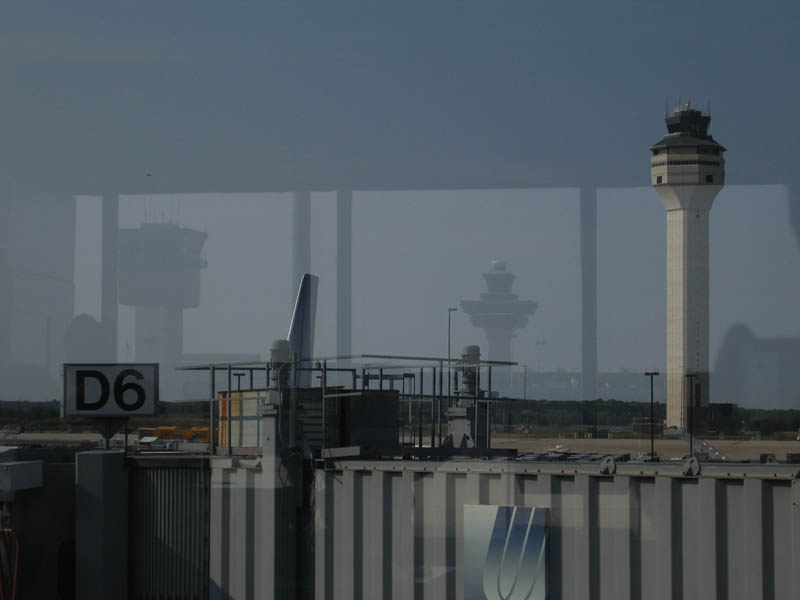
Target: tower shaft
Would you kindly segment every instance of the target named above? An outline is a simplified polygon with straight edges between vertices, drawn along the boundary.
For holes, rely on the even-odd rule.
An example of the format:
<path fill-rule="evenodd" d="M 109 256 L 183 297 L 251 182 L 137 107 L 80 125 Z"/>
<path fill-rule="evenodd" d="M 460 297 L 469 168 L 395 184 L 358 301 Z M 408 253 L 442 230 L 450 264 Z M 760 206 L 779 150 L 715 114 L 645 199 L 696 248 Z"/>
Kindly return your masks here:
<path fill-rule="evenodd" d="M 667 229 L 667 308 L 666 331 L 667 355 L 667 426 L 688 430 L 690 422 L 689 404 L 694 400 L 694 406 L 708 406 L 710 402 L 709 371 L 709 221 L 711 205 L 722 186 L 680 184 L 656 186 L 666 211 Z M 695 376 L 692 385 L 687 375 Z"/>
<path fill-rule="evenodd" d="M 667 323 L 666 332 L 667 354 L 667 426 L 685 429 L 689 422 L 688 407 L 693 397 L 695 405 L 708 406 L 710 397 L 709 392 L 709 211 L 701 209 L 695 210 L 680 209 L 667 211 Z M 687 374 L 695 374 L 693 396 Z"/>
<path fill-rule="evenodd" d="M 488 345 L 488 356 L 491 357 L 490 360 L 503 361 L 511 361 L 511 339 L 513 334 L 513 330 L 508 328 L 496 328 L 484 326 Z"/>

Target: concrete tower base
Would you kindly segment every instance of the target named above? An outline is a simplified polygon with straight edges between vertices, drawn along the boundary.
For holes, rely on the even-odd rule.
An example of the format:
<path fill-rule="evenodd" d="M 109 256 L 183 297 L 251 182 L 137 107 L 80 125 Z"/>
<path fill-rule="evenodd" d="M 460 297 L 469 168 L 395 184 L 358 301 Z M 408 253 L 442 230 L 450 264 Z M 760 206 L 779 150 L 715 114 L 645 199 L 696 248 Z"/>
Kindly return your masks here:
<path fill-rule="evenodd" d="M 710 401 L 709 390 L 709 217 L 711 205 L 721 186 L 702 186 L 681 185 L 658 187 L 667 214 L 667 422 L 667 426 L 688 430 L 690 418 L 689 405 L 693 398 L 694 406 L 708 406 Z M 689 374 L 696 376 L 690 385 Z"/>

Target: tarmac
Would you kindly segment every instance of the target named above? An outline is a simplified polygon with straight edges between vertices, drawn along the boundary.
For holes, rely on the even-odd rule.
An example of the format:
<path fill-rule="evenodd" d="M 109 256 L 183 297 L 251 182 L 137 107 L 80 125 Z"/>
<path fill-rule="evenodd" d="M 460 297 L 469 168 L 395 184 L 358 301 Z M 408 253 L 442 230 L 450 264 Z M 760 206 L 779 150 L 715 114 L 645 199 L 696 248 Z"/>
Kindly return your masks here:
<path fill-rule="evenodd" d="M 585 453 L 614 454 L 630 454 L 632 460 L 650 451 L 650 440 L 646 438 L 628 439 L 585 439 L 549 437 L 547 438 L 493 434 L 491 447 L 503 449 L 514 448 L 522 452 L 545 452 L 555 450 Z M 800 441 L 756 440 L 722 440 L 714 438 L 704 438 L 706 442 L 729 461 L 759 461 L 761 454 L 774 454 L 778 461 L 784 461 L 787 453 L 800 453 Z M 100 443 L 102 439 L 98 433 L 88 432 L 55 432 L 0 433 L 0 445 L 11 446 L 18 444 L 67 445 Z M 681 439 L 655 439 L 655 450 L 663 460 L 678 459 L 689 454 L 688 444 Z M 124 439 L 124 434 L 117 434 L 113 439 L 120 445 Z M 138 437 L 132 432 L 128 437 L 130 445 Z"/>
<path fill-rule="evenodd" d="M 555 449 L 585 453 L 622 454 L 630 454 L 633 459 L 640 454 L 650 452 L 650 439 L 593 439 L 514 437 L 501 437 L 495 434 L 492 440 L 492 446 L 499 448 L 515 448 L 521 451 L 536 452 L 543 452 Z M 800 453 L 800 441 L 754 440 L 722 440 L 714 438 L 704 438 L 706 442 L 727 459 L 734 462 L 746 460 L 759 461 L 761 454 L 774 454 L 777 460 L 782 461 L 787 453 Z M 681 439 L 654 439 L 655 452 L 665 459 L 680 458 L 689 454 L 688 444 Z"/>

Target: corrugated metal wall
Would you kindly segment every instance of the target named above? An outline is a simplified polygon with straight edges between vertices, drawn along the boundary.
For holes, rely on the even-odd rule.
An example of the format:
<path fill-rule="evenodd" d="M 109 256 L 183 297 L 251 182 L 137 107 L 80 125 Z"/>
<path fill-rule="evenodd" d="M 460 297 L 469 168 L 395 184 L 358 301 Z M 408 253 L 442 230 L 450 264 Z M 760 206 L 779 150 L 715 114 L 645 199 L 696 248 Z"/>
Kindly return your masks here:
<path fill-rule="evenodd" d="M 683 477 L 679 465 L 620 465 L 615 475 L 603 476 L 597 464 L 564 468 L 557 464 L 490 461 L 452 461 L 448 463 L 344 461 L 327 470 L 315 470 L 315 515 L 314 596 L 317 600 L 392 598 L 458 599 L 463 597 L 463 504 L 536 506 L 550 508 L 549 583 L 551 598 L 558 599 L 775 599 L 800 598 L 800 488 L 795 465 L 703 467 L 700 477 Z"/>
<path fill-rule="evenodd" d="M 163 466 L 145 462 L 133 463 L 130 476 L 130 555 L 129 580 L 131 584 L 130 597 L 139 600 L 204 600 L 208 598 L 209 498 L 210 471 L 204 458 L 181 462 L 172 461 Z"/>

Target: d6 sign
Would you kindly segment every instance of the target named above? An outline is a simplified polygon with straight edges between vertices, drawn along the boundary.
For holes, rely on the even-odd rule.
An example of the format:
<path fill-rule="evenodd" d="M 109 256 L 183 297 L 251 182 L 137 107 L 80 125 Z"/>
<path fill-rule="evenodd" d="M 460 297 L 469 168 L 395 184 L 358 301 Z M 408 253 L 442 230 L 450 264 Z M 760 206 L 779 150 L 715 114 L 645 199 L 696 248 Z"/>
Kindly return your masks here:
<path fill-rule="evenodd" d="M 65 364 L 63 369 L 64 383 L 63 405 L 62 416 L 99 417 L 124 417 L 153 415 L 157 414 L 158 395 L 158 364 Z"/>

